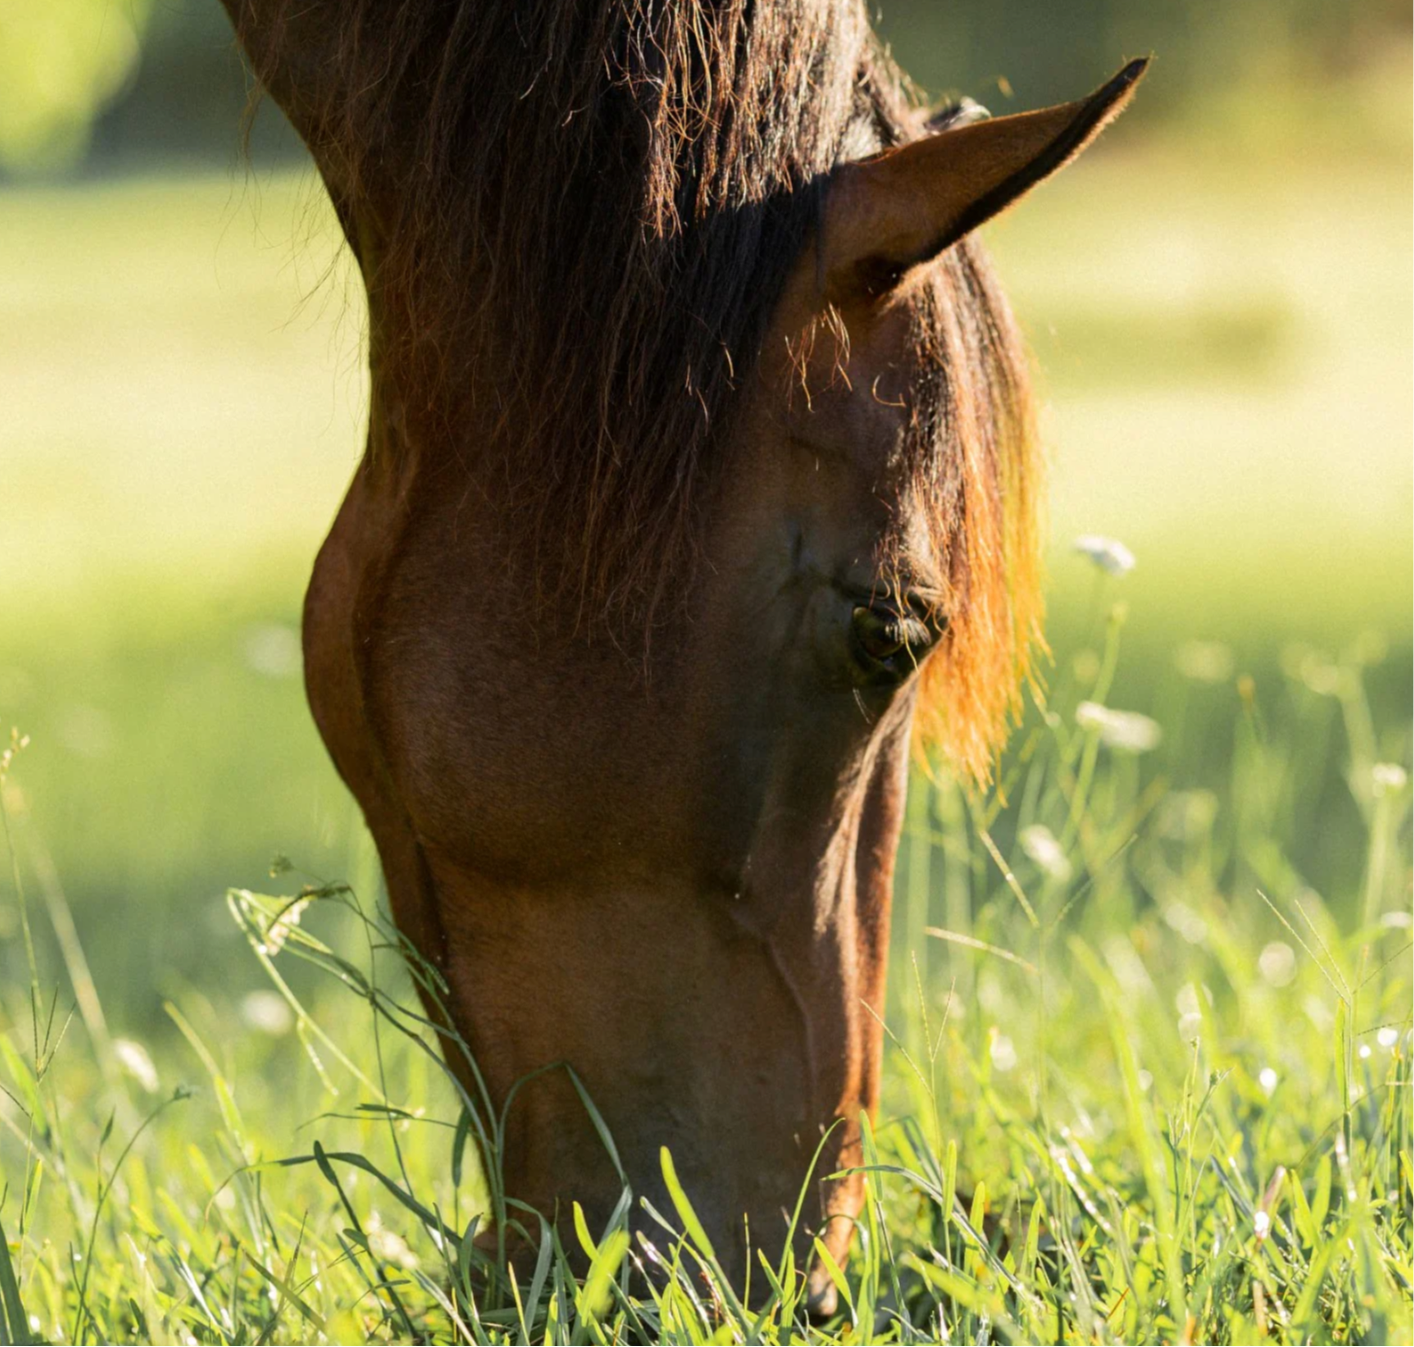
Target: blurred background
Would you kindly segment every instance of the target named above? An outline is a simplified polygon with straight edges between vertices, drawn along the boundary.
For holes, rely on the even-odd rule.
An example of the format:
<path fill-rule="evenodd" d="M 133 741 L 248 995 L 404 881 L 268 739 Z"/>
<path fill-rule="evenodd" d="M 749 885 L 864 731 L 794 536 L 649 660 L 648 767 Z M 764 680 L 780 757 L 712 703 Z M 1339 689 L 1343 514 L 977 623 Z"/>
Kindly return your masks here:
<path fill-rule="evenodd" d="M 81 946 L 110 1019 L 127 1032 L 157 1032 L 164 996 L 241 1006 L 260 1028 L 262 975 L 219 899 L 227 885 L 265 886 L 272 856 L 289 856 L 301 873 L 376 887 L 376 869 L 355 811 L 329 765 L 303 703 L 297 626 L 305 578 L 358 456 L 364 413 L 361 296 L 302 148 L 271 104 L 257 107 L 217 0 L 0 0 L 0 729 L 30 738 L 11 763 L 6 798 L 20 880 L 58 916 L 35 930 L 47 970 Z M 1377 0 L 1081 0 L 885 0 L 878 23 L 900 60 L 930 96 L 964 91 L 998 113 L 1080 96 L 1137 53 L 1158 56 L 1134 108 L 1091 155 L 987 232 L 1038 358 L 1052 464 L 1052 681 L 1094 680 L 1101 656 L 1096 614 L 1120 598 L 1128 609 L 1113 703 L 1181 726 L 1143 767 L 1197 785 L 1228 770 L 1238 709 L 1279 719 L 1291 685 L 1325 696 L 1336 662 L 1363 667 L 1371 703 L 1366 758 L 1408 764 L 1411 626 L 1410 30 L 1408 5 Z M 1287 861 L 1314 888 L 1364 849 L 1363 824 L 1334 754 L 1312 744 Z M 1106 583 L 1070 545 L 1078 533 L 1119 538 L 1138 558 L 1132 574 Z M 0 970 L 24 982 L 16 906 L 0 881 Z M 1341 708 L 1301 720 L 1301 733 L 1337 734 Z"/>

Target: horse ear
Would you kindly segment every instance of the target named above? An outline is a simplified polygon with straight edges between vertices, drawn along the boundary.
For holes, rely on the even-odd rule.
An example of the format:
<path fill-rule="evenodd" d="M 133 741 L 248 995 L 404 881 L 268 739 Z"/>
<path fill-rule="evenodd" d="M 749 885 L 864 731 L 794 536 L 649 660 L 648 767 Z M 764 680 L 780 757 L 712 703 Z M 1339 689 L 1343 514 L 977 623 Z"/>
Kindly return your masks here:
<path fill-rule="evenodd" d="M 836 303 L 882 296 L 892 290 L 909 269 L 931 260 L 1079 154 L 1126 105 L 1149 62 L 1136 59 L 1087 99 L 1027 113 L 971 122 L 839 168 L 830 181 L 822 226 L 820 266 L 826 297 Z"/>

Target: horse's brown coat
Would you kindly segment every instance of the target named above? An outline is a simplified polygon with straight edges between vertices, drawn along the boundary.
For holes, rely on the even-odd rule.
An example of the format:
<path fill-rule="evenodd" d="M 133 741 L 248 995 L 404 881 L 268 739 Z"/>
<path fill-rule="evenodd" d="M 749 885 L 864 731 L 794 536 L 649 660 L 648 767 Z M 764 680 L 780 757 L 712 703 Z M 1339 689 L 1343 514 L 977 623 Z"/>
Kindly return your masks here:
<path fill-rule="evenodd" d="M 664 1206 L 658 1147 L 665 1144 L 730 1270 L 742 1271 L 744 1215 L 756 1244 L 774 1249 L 823 1131 L 822 1176 L 859 1161 L 859 1114 L 877 1107 L 891 874 L 920 695 L 963 764 L 985 772 L 1035 630 L 1034 463 L 1027 438 L 1023 359 L 1000 296 L 967 232 L 1078 150 L 1129 96 L 1137 66 L 1082 104 L 923 135 L 852 4 L 544 0 L 530 5 L 227 0 L 252 64 L 312 147 L 369 285 L 372 396 L 368 450 L 314 569 L 305 618 L 306 681 L 317 724 L 377 839 L 398 924 L 447 980 L 449 1018 L 471 1046 L 497 1109 L 530 1071 L 571 1063 L 609 1124 L 633 1190 Z M 548 1213 L 573 1196 L 601 1221 L 619 1198 L 620 1183 L 564 1073 L 549 1072 L 515 1095 L 504 1156 L 506 1191 Z M 807 1222 L 842 1257 L 862 1198 L 858 1177 L 823 1181 Z M 499 157 L 482 133 L 528 148 L 528 125 L 557 177 Z M 521 98 L 487 103 L 499 80 Z"/>

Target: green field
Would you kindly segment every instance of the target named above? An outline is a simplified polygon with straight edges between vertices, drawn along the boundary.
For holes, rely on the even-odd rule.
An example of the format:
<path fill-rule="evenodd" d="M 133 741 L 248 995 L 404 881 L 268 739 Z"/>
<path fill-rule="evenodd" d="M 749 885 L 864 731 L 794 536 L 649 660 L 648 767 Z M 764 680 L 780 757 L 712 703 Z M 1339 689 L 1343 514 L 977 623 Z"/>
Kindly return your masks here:
<path fill-rule="evenodd" d="M 1406 119 L 1396 150 L 1325 143 L 1285 158 L 1224 152 L 1211 133 L 1149 134 L 1087 159 L 989 234 L 1041 363 L 1053 460 L 1051 723 L 1034 710 L 1008 761 L 1006 807 L 917 783 L 900 871 L 887 1101 L 877 1132 L 884 1173 L 848 1279 L 850 1308 L 821 1341 L 1409 1341 L 1411 1331 L 1410 922 L 1411 471 L 1410 182 Z M 346 879 L 371 914 L 379 897 L 376 860 L 303 708 L 295 628 L 305 575 L 357 457 L 364 393 L 358 300 L 311 182 L 288 176 L 125 181 L 0 193 L 0 726 L 29 736 L 3 783 L 14 875 L 0 889 L 0 1341 L 434 1341 L 789 1340 L 790 1296 L 757 1323 L 698 1275 L 692 1252 L 659 1302 L 619 1291 L 621 1235 L 595 1231 L 601 1280 L 577 1292 L 553 1255 L 542 1283 L 483 1296 L 479 1323 L 465 1298 L 464 1232 L 485 1185 L 449 1165 L 459 1105 L 437 1069 L 334 978 L 296 959 L 299 932 L 272 963 L 309 1014 L 292 1012 L 226 904 L 228 886 L 281 893 Z M 1084 699 L 1153 716 L 1164 740 L 1137 756 L 1074 719 Z M 360 968 L 371 959 L 364 926 L 334 895 L 312 906 L 303 925 Z M 1068 545 L 1082 531 L 1122 538 L 1139 557 L 1132 575 L 1105 580 Z M 395 1174 L 404 1199 L 348 1164 L 236 1170 L 312 1152 L 315 1141 Z M 407 979 L 382 955 L 378 981 L 401 996 Z M 38 993 L 30 993 L 24 916 L 36 947 Z M 1047 827 L 1064 856 L 1047 859 L 1034 827 Z M 144 1117 L 184 1087 L 126 1152 Z"/>

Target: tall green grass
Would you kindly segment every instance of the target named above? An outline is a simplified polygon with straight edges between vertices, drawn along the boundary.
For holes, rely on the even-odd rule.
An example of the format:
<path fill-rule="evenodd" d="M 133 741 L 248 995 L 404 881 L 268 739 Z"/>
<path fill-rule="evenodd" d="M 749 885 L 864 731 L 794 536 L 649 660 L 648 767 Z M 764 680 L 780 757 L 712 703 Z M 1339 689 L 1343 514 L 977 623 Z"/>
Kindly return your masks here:
<path fill-rule="evenodd" d="M 6 862 L 0 874 L 0 1339 L 113 1341 L 661 1340 L 1398 1341 L 1409 1340 L 1409 799 L 1410 717 L 1408 54 L 1396 54 L 1351 97 L 1307 92 L 1308 120 L 1220 100 L 1203 126 L 1156 129 L 1138 106 L 1111 142 L 988 233 L 1044 372 L 1047 440 L 1058 452 L 1052 499 L 1054 669 L 1007 762 L 1005 801 L 915 779 L 898 879 L 885 1103 L 871 1143 L 878 1164 L 835 1323 L 806 1326 L 791 1268 L 757 1266 L 740 1310 L 693 1242 L 687 1208 L 661 1213 L 657 1296 L 622 1277 L 647 1251 L 620 1231 L 563 1229 L 534 1276 L 512 1287 L 464 1236 L 496 1197 L 474 1160 L 463 1101 L 398 1007 L 418 1004 L 379 913 L 377 858 L 314 733 L 299 689 L 296 628 L 303 577 L 356 458 L 365 400 L 359 294 L 337 257 L 332 213 L 309 181 L 172 177 L 0 193 L 1 730 L 16 722 L 34 741 L 5 761 Z M 1118 587 L 1065 551 L 1073 532 L 1121 530 L 1141 563 Z M 1146 727 L 1076 710 L 1086 700 L 1152 716 L 1163 742 L 1137 755 L 1105 742 Z M 310 902 L 272 955 L 268 926 L 308 885 Z M 264 861 L 283 850 L 302 866 L 267 876 Z"/>
<path fill-rule="evenodd" d="M 826 1324 L 807 1321 L 800 1264 L 757 1259 L 748 1286 L 729 1286 L 664 1153 L 673 1211 L 646 1211 L 629 1190 L 606 1229 L 589 1229 L 578 1210 L 554 1227 L 505 1198 L 495 1167 L 503 1123 L 482 1094 L 454 1086 L 441 1061 L 464 1047 L 433 1032 L 412 985 L 438 990 L 380 913 L 370 852 L 359 853 L 348 885 L 274 865 L 274 893 L 231 890 L 224 909 L 268 983 L 232 1016 L 195 984 L 166 1004 L 181 1049 L 112 1037 L 54 875 L 25 897 L 20 941 L 49 925 L 68 974 L 6 989 L 0 1044 L 0 1342 L 1407 1342 L 1411 1335 L 1410 852 L 1407 724 L 1395 727 L 1400 761 L 1384 761 L 1364 688 L 1372 649 L 1289 651 L 1284 672 L 1268 683 L 1238 673 L 1219 646 L 1183 650 L 1183 690 L 1161 723 L 1108 705 L 1119 669 L 1125 609 L 1104 590 L 1092 644 L 1070 653 L 1033 706 L 994 794 L 980 798 L 942 775 L 914 780 L 901 871 L 884 1108 L 865 1136 L 867 1201 L 846 1266 L 829 1264 L 841 1310 Z M 1290 859 L 1304 851 L 1304 782 L 1342 777 L 1364 844 L 1319 893 Z M 40 826 L 27 814 L 20 741 L 5 759 L 6 828 L 13 858 Z M 498 1252 L 498 1237 L 517 1224 L 540 1255 L 518 1278 Z M 1227 736 L 1223 774 L 1211 774 L 1213 735 Z"/>

